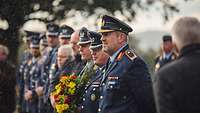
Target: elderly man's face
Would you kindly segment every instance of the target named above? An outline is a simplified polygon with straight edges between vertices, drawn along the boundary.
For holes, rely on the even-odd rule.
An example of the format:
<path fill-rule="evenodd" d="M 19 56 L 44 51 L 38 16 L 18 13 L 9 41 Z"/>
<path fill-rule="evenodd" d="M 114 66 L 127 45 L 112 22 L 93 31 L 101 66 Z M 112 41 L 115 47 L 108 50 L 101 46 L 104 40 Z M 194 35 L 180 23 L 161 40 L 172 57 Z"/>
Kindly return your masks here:
<path fill-rule="evenodd" d="M 90 44 L 84 44 L 80 45 L 79 51 L 80 49 L 81 59 L 84 60 L 91 60 L 92 58 L 91 53 L 89 48 Z"/>
<path fill-rule="evenodd" d="M 79 54 L 79 50 L 80 46 L 78 45 L 79 39 L 79 35 L 75 33 L 73 33 L 70 40 L 70 43 L 72 46 L 73 53 L 76 55 Z"/>
<path fill-rule="evenodd" d="M 65 49 L 58 49 L 57 58 L 57 64 L 59 68 L 63 67 L 66 62 L 68 58 L 67 50 L 66 52 Z"/>

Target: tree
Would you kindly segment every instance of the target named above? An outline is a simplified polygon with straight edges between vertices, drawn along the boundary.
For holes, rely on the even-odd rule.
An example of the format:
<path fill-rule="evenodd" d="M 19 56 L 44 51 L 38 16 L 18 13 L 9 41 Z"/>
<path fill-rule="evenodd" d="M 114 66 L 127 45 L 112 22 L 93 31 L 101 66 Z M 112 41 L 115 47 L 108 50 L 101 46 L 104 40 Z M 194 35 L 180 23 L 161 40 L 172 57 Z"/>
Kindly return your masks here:
<path fill-rule="evenodd" d="M 19 30 L 26 21 L 30 19 L 40 19 L 46 22 L 63 20 L 62 19 L 74 15 L 67 15 L 69 11 L 74 10 L 84 12 L 85 16 L 89 16 L 93 14 L 97 14 L 97 16 L 106 13 L 114 14 L 117 10 L 118 11 L 125 16 L 128 21 L 130 21 L 135 17 L 136 13 L 136 9 L 139 8 L 143 10 L 148 10 L 148 9 L 152 4 L 156 2 L 160 2 L 161 3 L 163 8 L 162 9 L 166 12 L 164 16 L 164 20 L 168 20 L 168 11 L 177 12 L 178 10 L 175 6 L 171 5 L 170 6 L 170 2 L 166 2 L 169 0 L 158 0 L 160 1 L 152 0 L 146 0 L 145 2 L 138 0 L 0 0 L 1 4 L 0 5 L 0 20 L 6 20 L 8 24 L 9 25 L 7 29 L 1 29 L 0 27 L 0 43 L 7 45 L 11 51 L 10 58 L 15 64 L 16 62 L 17 51 L 19 44 Z M 42 14 L 42 16 L 37 16 L 38 13 Z"/>

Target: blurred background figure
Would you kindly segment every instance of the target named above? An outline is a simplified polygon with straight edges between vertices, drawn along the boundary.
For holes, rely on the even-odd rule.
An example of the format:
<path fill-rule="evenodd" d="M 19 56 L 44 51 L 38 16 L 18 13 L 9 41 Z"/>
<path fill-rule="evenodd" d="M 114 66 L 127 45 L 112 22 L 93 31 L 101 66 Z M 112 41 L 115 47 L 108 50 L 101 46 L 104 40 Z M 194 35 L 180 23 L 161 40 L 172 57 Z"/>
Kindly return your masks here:
<path fill-rule="evenodd" d="M 8 57 L 9 51 L 7 47 L 3 45 L 0 45 L 0 61 L 6 61 L 7 57 Z"/>
<path fill-rule="evenodd" d="M 177 47 L 180 51 L 179 57 L 174 61 L 168 64 L 162 68 L 157 72 L 153 81 L 155 100 L 156 98 L 157 112 L 158 113 L 200 113 L 200 89 L 199 91 L 200 83 L 200 71 L 198 66 L 200 65 L 200 31 L 199 33 L 200 27 L 200 21 L 197 19 L 193 17 L 182 17 L 176 21 L 172 28 L 172 32 L 174 40 L 177 45 Z"/>
<path fill-rule="evenodd" d="M 7 58 L 9 54 L 9 51 L 7 47 L 3 45 L 0 45 L 0 112 L 3 113 L 13 113 L 15 109 L 15 91 L 16 78 L 15 77 L 15 66 L 10 63 Z"/>
<path fill-rule="evenodd" d="M 59 39 L 60 45 L 65 45 L 70 43 L 70 39 L 72 34 L 74 31 L 75 30 L 71 27 L 66 25 L 62 25 L 60 28 L 59 35 Z"/>
<path fill-rule="evenodd" d="M 176 59 L 178 55 L 176 47 L 172 40 L 172 39 L 171 35 L 164 35 L 162 39 L 163 41 L 160 52 L 160 55 L 156 57 L 155 64 L 155 71 L 159 70 L 161 67 L 170 62 Z"/>
<path fill-rule="evenodd" d="M 26 71 L 26 73 L 24 73 L 24 93 L 23 98 L 24 96 L 24 102 L 23 100 L 25 106 L 26 106 L 23 112 L 32 113 L 37 113 L 39 112 L 38 101 L 39 100 L 37 91 L 35 89 L 40 86 L 41 86 L 40 83 L 41 73 L 40 75 L 41 69 L 41 67 L 39 62 L 41 57 L 40 51 L 39 49 L 40 37 L 39 35 L 37 36 L 32 36 L 31 39 L 30 50 L 32 57 L 32 58 L 28 60 L 28 64 L 24 67 Z"/>
<path fill-rule="evenodd" d="M 46 50 L 45 50 L 48 46 L 47 40 L 45 35 L 43 35 L 39 38 L 41 38 L 40 43 L 40 48 L 39 46 L 40 50 L 41 55 L 45 54 Z"/>
<path fill-rule="evenodd" d="M 78 45 L 79 39 L 79 30 L 78 30 L 74 32 L 73 32 L 71 36 L 70 42 L 73 52 L 74 59 L 73 64 L 74 64 L 73 69 L 74 70 L 72 70 L 74 75 L 79 75 L 79 74 L 85 65 L 86 63 L 86 61 L 83 61 L 81 58 L 80 51 L 79 50 L 80 46 Z"/>

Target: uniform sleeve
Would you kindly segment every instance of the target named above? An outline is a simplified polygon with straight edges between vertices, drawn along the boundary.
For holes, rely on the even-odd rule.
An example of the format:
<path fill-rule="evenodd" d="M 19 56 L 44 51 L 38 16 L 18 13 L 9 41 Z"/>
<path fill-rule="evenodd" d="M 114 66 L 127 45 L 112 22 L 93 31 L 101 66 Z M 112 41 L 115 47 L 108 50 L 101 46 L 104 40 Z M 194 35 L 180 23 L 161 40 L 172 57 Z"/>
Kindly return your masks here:
<path fill-rule="evenodd" d="M 128 70 L 129 70 L 126 75 L 127 75 L 127 82 L 130 88 L 130 90 L 137 103 L 138 106 L 141 112 L 142 113 L 156 113 L 156 110 L 153 96 L 152 83 L 149 72 L 148 71 L 146 64 L 140 59 L 138 58 L 136 58 L 132 63 Z"/>
<path fill-rule="evenodd" d="M 173 97 L 175 97 L 173 93 L 173 88 L 171 82 L 165 77 L 170 75 L 170 74 L 169 70 L 168 72 L 164 71 L 166 72 L 161 71 L 161 72 L 156 73 L 153 80 L 153 86 L 155 98 L 156 106 L 158 113 L 179 113 L 176 110 L 176 106 L 174 102 L 175 98 Z"/>

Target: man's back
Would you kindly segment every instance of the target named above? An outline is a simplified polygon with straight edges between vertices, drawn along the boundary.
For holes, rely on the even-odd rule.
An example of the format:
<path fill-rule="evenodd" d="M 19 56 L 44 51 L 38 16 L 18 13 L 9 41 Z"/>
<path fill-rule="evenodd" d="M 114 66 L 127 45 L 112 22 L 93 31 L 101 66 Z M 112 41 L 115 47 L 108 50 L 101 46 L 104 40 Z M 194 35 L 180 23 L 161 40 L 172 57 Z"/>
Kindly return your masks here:
<path fill-rule="evenodd" d="M 200 89 L 199 91 L 200 83 L 200 70 L 198 66 L 200 65 L 200 59 L 199 61 L 200 55 L 200 44 L 194 44 L 184 48 L 181 52 L 180 57 L 175 61 L 171 63 L 159 71 L 155 76 L 154 82 L 154 86 L 156 97 L 155 95 L 156 100 L 159 104 L 157 105 L 159 106 L 158 113 L 199 113 L 200 111 L 200 107 L 199 109 L 200 103 Z"/>

